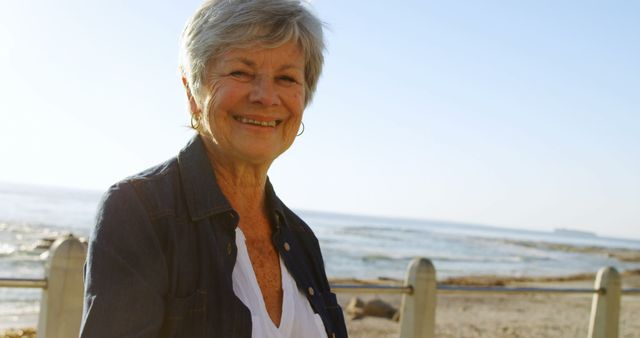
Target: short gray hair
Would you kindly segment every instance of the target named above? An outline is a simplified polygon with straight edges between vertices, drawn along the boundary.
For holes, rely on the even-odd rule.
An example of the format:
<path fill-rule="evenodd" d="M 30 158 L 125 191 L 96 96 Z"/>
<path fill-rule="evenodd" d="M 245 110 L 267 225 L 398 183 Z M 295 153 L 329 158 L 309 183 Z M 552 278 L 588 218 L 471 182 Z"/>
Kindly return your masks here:
<path fill-rule="evenodd" d="M 289 41 L 296 41 L 301 48 L 305 58 L 305 107 L 312 100 L 322 68 L 324 45 L 322 23 L 300 0 L 207 0 L 201 6 L 187 23 L 182 35 L 180 57 L 180 70 L 196 100 L 200 101 L 205 78 L 206 66 L 210 60 L 231 49 L 246 47 L 255 44 L 261 44 L 268 47 L 277 47 Z"/>

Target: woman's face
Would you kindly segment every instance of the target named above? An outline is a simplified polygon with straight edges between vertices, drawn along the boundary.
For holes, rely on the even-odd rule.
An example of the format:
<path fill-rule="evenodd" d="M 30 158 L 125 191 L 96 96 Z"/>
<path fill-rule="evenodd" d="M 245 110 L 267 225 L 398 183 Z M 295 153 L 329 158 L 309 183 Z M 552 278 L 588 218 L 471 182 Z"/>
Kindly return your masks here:
<path fill-rule="evenodd" d="M 297 44 L 290 42 L 276 48 L 267 48 L 257 47 L 230 50 L 211 61 L 207 66 L 204 92 L 201 96 L 203 113 L 202 120 L 205 139 L 219 155 L 253 164 L 268 164 L 290 147 L 294 140 L 301 122 L 305 99 L 304 74 L 305 59 Z"/>

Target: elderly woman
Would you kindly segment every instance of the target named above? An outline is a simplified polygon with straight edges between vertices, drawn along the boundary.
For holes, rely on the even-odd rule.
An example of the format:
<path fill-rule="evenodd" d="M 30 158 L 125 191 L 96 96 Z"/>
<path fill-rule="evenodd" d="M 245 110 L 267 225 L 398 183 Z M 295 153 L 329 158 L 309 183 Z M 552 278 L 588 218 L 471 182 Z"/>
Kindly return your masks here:
<path fill-rule="evenodd" d="M 276 158 L 291 146 L 301 125 L 303 110 L 312 98 L 323 63 L 323 43 L 321 22 L 296 0 L 216 0 L 206 2 L 188 23 L 183 34 L 181 68 L 191 115 L 191 123 L 197 134 L 175 158 L 114 185 L 105 195 L 97 216 L 97 225 L 91 237 L 86 267 L 85 307 L 80 337 L 347 337 L 341 310 L 330 290 L 318 242 L 310 228 L 278 199 L 267 177 L 268 168 Z"/>

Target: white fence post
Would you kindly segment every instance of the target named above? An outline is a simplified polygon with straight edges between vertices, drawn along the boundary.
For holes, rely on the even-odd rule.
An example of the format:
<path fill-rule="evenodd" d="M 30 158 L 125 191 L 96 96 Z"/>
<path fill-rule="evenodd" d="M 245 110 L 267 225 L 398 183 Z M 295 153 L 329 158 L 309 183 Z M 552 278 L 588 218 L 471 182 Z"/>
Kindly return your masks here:
<path fill-rule="evenodd" d="M 86 247 L 76 237 L 70 236 L 57 239 L 51 246 L 45 268 L 45 277 L 47 281 L 47 288 L 43 289 L 39 317 L 37 334 L 39 338 L 63 338 L 78 337 L 83 307 L 83 266 L 86 254 Z"/>
<path fill-rule="evenodd" d="M 403 294 L 400 318 L 400 338 L 435 338 L 435 332 L 436 289 L 437 290 L 435 269 L 431 261 L 425 258 L 414 258 L 410 264 L 406 274 L 405 283 L 412 286 L 413 290 L 412 294 Z"/>
<path fill-rule="evenodd" d="M 592 305 L 588 335 L 589 338 L 618 338 L 619 319 L 621 292 L 621 282 L 619 274 L 615 268 L 610 267 L 606 267 L 599 270 L 595 282 L 595 288 L 604 290 L 604 293 L 599 292 L 593 296 Z"/>

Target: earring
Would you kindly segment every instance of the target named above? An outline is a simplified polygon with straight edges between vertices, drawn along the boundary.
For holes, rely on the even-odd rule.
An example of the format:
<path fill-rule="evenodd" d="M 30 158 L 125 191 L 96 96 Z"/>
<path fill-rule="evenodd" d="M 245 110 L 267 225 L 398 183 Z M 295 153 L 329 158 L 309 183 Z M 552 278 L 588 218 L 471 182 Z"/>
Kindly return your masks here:
<path fill-rule="evenodd" d="M 305 127 L 304 122 L 301 122 L 301 124 L 302 130 L 298 132 L 299 133 L 295 136 L 300 136 L 304 133 L 305 129 Z"/>
<path fill-rule="evenodd" d="M 191 119 L 190 123 L 192 128 L 196 130 L 199 130 L 200 124 L 201 122 L 199 117 L 195 114 L 191 114 Z"/>

